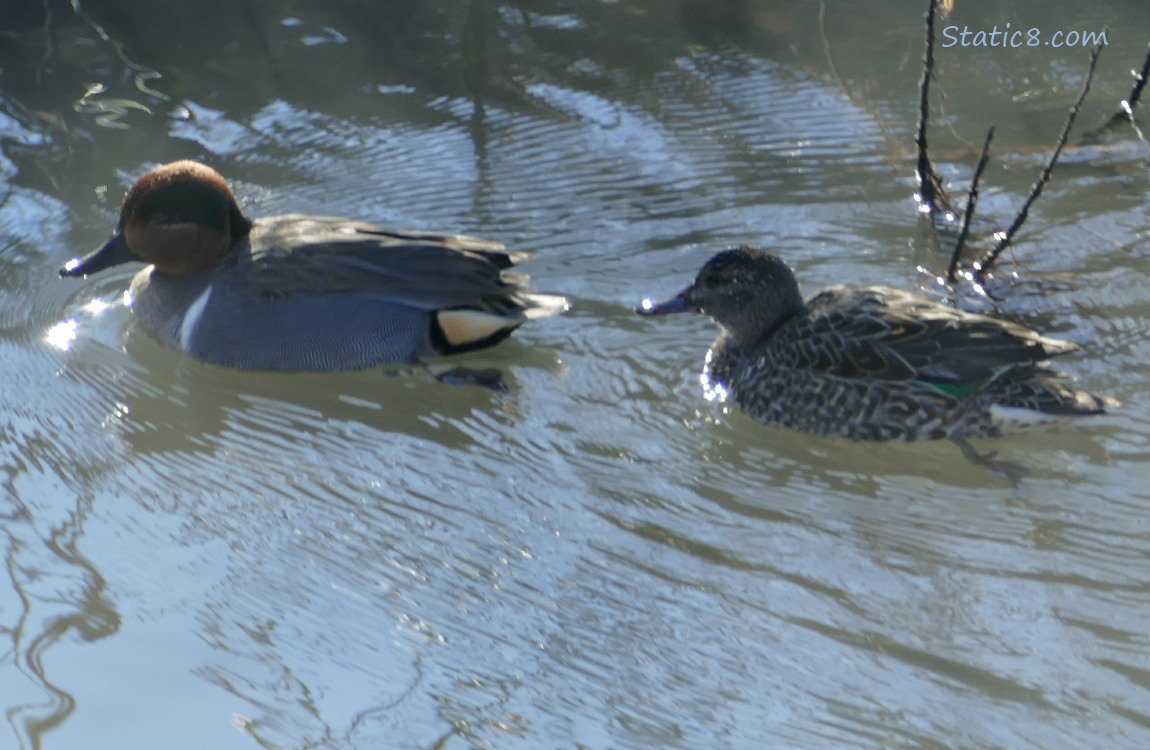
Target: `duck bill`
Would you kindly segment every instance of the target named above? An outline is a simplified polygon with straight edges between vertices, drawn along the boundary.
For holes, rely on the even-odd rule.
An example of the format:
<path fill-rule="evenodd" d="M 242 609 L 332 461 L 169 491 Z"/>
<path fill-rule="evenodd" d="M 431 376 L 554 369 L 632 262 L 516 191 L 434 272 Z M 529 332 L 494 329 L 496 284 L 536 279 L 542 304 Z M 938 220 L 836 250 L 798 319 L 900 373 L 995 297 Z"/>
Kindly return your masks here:
<path fill-rule="evenodd" d="M 636 311 L 640 316 L 658 316 L 675 313 L 695 312 L 697 308 L 691 303 L 688 293 L 685 291 L 665 301 L 656 303 L 650 299 L 644 299 Z"/>
<path fill-rule="evenodd" d="M 77 277 L 89 275 L 123 263 L 142 260 L 128 248 L 122 230 L 117 230 L 113 236 L 102 246 L 90 254 L 70 260 L 58 271 L 62 277 Z"/>

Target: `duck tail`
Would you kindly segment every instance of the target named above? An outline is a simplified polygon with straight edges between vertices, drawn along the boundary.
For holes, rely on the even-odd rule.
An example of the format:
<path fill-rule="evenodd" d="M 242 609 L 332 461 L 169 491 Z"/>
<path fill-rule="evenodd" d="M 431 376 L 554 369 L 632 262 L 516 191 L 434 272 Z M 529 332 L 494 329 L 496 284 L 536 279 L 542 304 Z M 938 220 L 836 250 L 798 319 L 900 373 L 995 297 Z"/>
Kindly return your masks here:
<path fill-rule="evenodd" d="M 1072 381 L 1059 373 L 1045 373 L 1034 383 L 1036 403 L 1037 408 L 1047 414 L 1070 417 L 1102 414 L 1106 412 L 1106 408 L 1119 406 L 1120 402 L 1110 397 L 1091 393 L 1074 387 Z"/>
<path fill-rule="evenodd" d="M 1075 387 L 1072 379 L 1058 372 L 1039 366 L 1035 366 L 1015 371 L 996 381 L 994 403 L 1000 408 L 1032 411 L 1037 416 L 1064 418 L 1102 414 L 1109 408 L 1120 406 L 1121 402 L 1108 396 L 1094 394 Z"/>

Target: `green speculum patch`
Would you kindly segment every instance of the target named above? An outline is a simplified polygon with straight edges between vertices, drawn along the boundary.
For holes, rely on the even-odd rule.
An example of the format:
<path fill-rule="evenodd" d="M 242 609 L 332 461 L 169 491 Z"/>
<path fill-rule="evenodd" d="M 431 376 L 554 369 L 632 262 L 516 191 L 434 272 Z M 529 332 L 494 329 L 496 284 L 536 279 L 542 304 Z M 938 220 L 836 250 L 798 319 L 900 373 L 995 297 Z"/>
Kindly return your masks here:
<path fill-rule="evenodd" d="M 223 229 L 227 226 L 228 210 L 226 203 L 216 192 L 199 185 L 188 183 L 175 183 L 155 190 L 148 196 L 140 211 L 143 216 L 152 221 L 163 224 L 190 223 L 213 228 Z"/>
<path fill-rule="evenodd" d="M 970 395 L 978 389 L 979 384 L 971 382 L 962 382 L 958 383 L 950 382 L 920 381 L 927 385 L 955 399 L 961 399 Z"/>

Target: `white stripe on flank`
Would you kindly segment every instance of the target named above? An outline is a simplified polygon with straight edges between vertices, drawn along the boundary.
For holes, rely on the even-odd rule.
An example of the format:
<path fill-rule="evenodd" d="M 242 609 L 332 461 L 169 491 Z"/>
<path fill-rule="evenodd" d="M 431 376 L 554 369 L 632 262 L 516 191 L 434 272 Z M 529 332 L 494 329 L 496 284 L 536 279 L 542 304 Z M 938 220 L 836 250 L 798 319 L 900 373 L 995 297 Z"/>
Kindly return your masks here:
<path fill-rule="evenodd" d="M 179 346 L 185 351 L 190 351 L 191 340 L 211 294 L 212 288 L 210 283 L 187 309 L 182 323 L 179 329 Z"/>

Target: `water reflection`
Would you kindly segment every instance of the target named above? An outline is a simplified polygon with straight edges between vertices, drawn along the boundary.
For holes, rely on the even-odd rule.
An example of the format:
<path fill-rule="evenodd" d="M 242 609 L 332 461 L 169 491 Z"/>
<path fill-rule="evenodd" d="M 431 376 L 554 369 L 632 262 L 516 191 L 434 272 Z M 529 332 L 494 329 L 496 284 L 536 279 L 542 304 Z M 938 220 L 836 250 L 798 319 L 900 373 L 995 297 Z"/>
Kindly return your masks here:
<path fill-rule="evenodd" d="M 17 606 L 5 607 L 7 623 L 3 630 L 9 643 L 4 661 L 11 665 L 0 685 L 0 693 L 7 695 L 7 715 L 21 746 L 39 747 L 39 737 L 64 723 L 77 707 L 71 685 L 50 673 L 53 652 L 64 642 L 77 638 L 88 643 L 114 635 L 120 630 L 120 614 L 108 597 L 107 584 L 98 568 L 77 548 L 91 507 L 89 502 L 77 501 L 70 513 L 52 522 L 43 511 L 47 509 L 42 503 L 28 508 L 17 499 L 19 486 L 29 481 L 10 472 L 5 482 L 10 493 L 5 513 L 6 569 L 10 585 L 9 600 L 14 595 Z"/>

